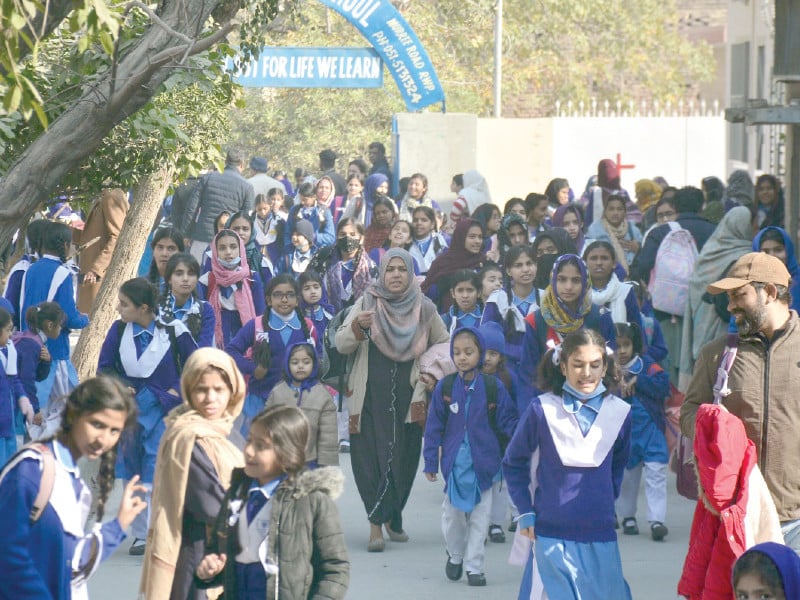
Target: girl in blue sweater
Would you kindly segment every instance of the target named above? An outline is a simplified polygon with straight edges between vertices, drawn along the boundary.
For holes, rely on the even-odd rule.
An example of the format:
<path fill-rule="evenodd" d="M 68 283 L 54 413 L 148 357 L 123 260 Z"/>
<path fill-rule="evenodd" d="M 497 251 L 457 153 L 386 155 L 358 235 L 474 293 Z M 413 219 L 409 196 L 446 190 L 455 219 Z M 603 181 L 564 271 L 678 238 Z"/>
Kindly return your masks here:
<path fill-rule="evenodd" d="M 15 425 L 18 407 L 30 406 L 30 402 L 26 396 L 17 372 L 17 359 L 15 346 L 11 341 L 13 326 L 11 314 L 4 309 L 0 308 L 0 464 L 4 464 L 17 451 Z"/>
<path fill-rule="evenodd" d="M 60 421 L 60 411 L 52 411 L 47 422 L 51 427 L 38 428 L 44 421 L 38 397 L 36 382 L 44 380 L 49 372 L 51 360 L 50 354 L 45 344 L 48 339 L 55 339 L 59 336 L 66 316 L 58 304 L 51 302 L 44 302 L 29 308 L 25 316 L 27 328 L 24 332 L 17 332 L 12 336 L 17 356 L 17 372 L 29 402 L 20 401 L 20 413 L 17 417 L 17 435 L 25 432 L 22 416 L 29 427 L 32 423 L 37 426 L 31 433 L 33 438 L 43 437 L 50 428 L 54 431 Z"/>
<path fill-rule="evenodd" d="M 511 400 L 503 384 L 493 375 L 484 375 L 480 370 L 484 357 L 485 343 L 479 329 L 467 327 L 457 330 L 451 340 L 451 355 L 458 371 L 454 379 L 439 381 L 434 389 L 426 426 L 424 443 L 425 475 L 429 481 L 437 481 L 441 450 L 441 468 L 445 484 L 446 497 L 442 509 L 442 525 L 448 557 L 445 570 L 448 579 L 455 581 L 460 579 L 466 567 L 469 586 L 485 586 L 486 581 L 483 571 L 485 553 L 484 542 L 490 521 L 493 481 L 500 479 L 501 447 L 499 437 L 503 421 L 502 414 L 510 408 Z M 447 381 L 452 381 L 452 389 L 444 389 Z M 511 427 L 503 432 L 510 435 Z"/>
<path fill-rule="evenodd" d="M 267 312 L 244 324 L 224 350 L 232 356 L 241 372 L 249 377 L 247 394 L 243 410 L 242 434 L 246 436 L 251 420 L 262 410 L 271 391 L 282 380 L 286 349 L 297 342 L 309 342 L 315 346 L 319 358 L 322 354 L 321 342 L 311 321 L 303 315 L 299 307 L 300 288 L 292 275 L 284 273 L 273 278 L 266 289 Z"/>
<path fill-rule="evenodd" d="M 82 329 L 88 325 L 88 316 L 79 312 L 76 305 L 72 271 L 66 264 L 72 239 L 72 232 L 69 226 L 56 222 L 50 222 L 46 227 L 43 238 L 43 256 L 31 265 L 24 277 L 22 288 L 20 316 L 24 316 L 29 308 L 43 302 L 56 302 L 66 314 L 66 320 L 58 338 L 47 340 L 47 347 L 52 359 L 50 372 L 45 380 L 38 383 L 38 397 L 45 406 L 67 395 L 78 383 L 78 374 L 70 360 L 70 350 L 69 335 L 71 329 Z M 23 322 L 23 330 L 27 326 Z"/>
<path fill-rule="evenodd" d="M 138 410 L 136 429 L 123 436 L 117 468 L 119 477 L 129 480 L 138 475 L 149 491 L 152 485 L 159 443 L 165 430 L 164 417 L 174 408 L 181 404 L 180 389 L 180 374 L 183 366 L 197 345 L 186 327 L 178 320 L 166 325 L 156 319 L 157 296 L 155 288 L 144 278 L 136 278 L 125 282 L 119 289 L 117 310 L 121 318 L 112 324 L 103 343 L 98 363 L 98 374 L 108 374 L 118 377 L 134 391 Z M 149 516 L 145 511 L 133 524 L 134 542 L 129 553 L 133 555 L 143 555 Z"/>
<path fill-rule="evenodd" d="M 145 508 L 145 502 L 132 495 L 143 490 L 135 478 L 125 487 L 117 518 L 103 523 L 106 501 L 113 487 L 117 442 L 123 429 L 134 421 L 136 410 L 132 393 L 115 379 L 99 377 L 83 382 L 71 392 L 67 399 L 60 431 L 56 437 L 22 450 L 0 471 L 0 529 L 3 533 L 3 550 L 0 554 L 0 571 L 3 575 L 3 584 L 0 588 L 0 599 L 47 600 L 57 598 L 87 598 L 86 581 L 102 561 L 110 556 L 125 537 L 125 531 L 137 514 Z M 99 459 L 100 463 L 97 485 L 99 493 L 96 509 L 96 524 L 88 535 L 84 529 L 92 504 L 91 492 L 79 474 L 77 463 L 80 458 Z M 41 487 L 49 482 L 52 486 L 51 494 L 40 498 Z"/>
<path fill-rule="evenodd" d="M 197 292 L 197 287 L 200 268 L 198 262 L 191 254 L 181 252 L 172 255 L 167 262 L 165 273 L 165 279 L 167 283 L 167 293 L 163 296 L 159 309 L 158 317 L 163 322 L 168 324 L 175 320 L 181 321 L 189 331 L 199 347 L 214 347 L 214 335 L 216 324 L 216 318 L 213 308 L 210 303 L 199 298 Z"/>
<path fill-rule="evenodd" d="M 641 330 L 636 323 L 616 323 L 616 330 L 618 349 L 618 360 L 621 371 L 620 396 L 631 405 L 632 431 L 631 455 L 626 467 L 619 499 L 617 503 L 617 513 L 622 520 L 623 534 L 634 535 L 639 533 L 636 517 L 639 486 L 644 471 L 647 516 L 653 541 L 662 541 L 669 531 L 664 524 L 667 504 L 667 467 L 669 456 L 665 432 L 665 401 L 669 395 L 670 389 L 668 374 L 648 356 L 642 352 L 643 343 Z"/>
<path fill-rule="evenodd" d="M 544 392 L 532 400 L 514 433 L 503 460 L 503 470 L 512 500 L 520 512 L 517 534 L 532 542 L 533 550 L 525 550 L 525 544 L 516 544 L 515 563 L 527 565 L 519 595 L 519 599 L 540 598 L 543 590 L 549 598 L 580 598 L 584 600 L 631 599 L 630 589 L 624 579 L 615 529 L 614 502 L 618 495 L 630 450 L 631 424 L 630 405 L 607 391 L 616 385 L 616 367 L 602 337 L 592 329 L 581 329 L 565 336 L 563 342 L 545 353 L 539 366 L 539 388 Z"/>

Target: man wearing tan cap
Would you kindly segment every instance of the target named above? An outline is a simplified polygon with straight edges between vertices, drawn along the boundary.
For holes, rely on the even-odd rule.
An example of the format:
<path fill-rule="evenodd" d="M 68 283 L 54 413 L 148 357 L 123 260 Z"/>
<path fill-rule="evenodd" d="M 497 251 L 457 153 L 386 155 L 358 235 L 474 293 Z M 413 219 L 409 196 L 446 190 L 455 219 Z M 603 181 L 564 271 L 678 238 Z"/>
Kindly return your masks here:
<path fill-rule="evenodd" d="M 800 553 L 800 320 L 797 313 L 790 309 L 790 275 L 782 260 L 761 252 L 747 254 L 735 262 L 727 277 L 708 286 L 710 294 L 728 293 L 728 308 L 735 319 L 739 334 L 737 355 L 729 373 L 728 387 L 732 393 L 722 398 L 722 405 L 743 421 L 747 435 L 756 445 L 759 465 L 776 506 L 786 544 Z M 681 412 L 681 430 L 686 436 L 694 437 L 695 419 L 698 405 L 713 402 L 713 389 L 726 341 L 724 337 L 709 343 L 701 349 Z"/>

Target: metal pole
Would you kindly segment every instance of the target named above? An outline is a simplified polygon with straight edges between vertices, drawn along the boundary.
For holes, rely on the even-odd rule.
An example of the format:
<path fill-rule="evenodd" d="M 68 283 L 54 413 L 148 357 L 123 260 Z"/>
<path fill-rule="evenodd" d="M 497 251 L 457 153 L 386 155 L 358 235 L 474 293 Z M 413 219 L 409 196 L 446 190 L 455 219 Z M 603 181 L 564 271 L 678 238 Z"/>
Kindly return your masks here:
<path fill-rule="evenodd" d="M 503 0 L 496 0 L 495 9 L 496 13 L 494 39 L 495 44 L 494 49 L 494 117 L 498 118 L 501 117 L 501 101 L 502 79 L 502 46 L 503 24 Z"/>

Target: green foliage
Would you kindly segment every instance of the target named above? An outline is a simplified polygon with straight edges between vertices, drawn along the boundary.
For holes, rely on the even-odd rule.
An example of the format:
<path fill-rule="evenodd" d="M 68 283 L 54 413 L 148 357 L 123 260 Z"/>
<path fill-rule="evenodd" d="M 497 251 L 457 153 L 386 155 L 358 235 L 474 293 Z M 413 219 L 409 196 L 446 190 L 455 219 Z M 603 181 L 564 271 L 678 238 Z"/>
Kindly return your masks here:
<path fill-rule="evenodd" d="M 503 43 L 503 116 L 534 117 L 552 115 L 557 101 L 590 102 L 641 100 L 677 101 L 695 95 L 697 83 L 711 79 L 714 65 L 710 48 L 704 44 L 691 44 L 674 29 L 679 17 L 674 0 L 640 0 L 635 7 L 621 0 L 505 0 Z M 392 77 L 386 71 L 382 90 L 300 89 L 244 90 L 245 107 L 231 111 L 234 142 L 252 154 L 269 155 L 272 167 L 288 170 L 301 166 L 313 171 L 317 168 L 319 150 L 330 146 L 342 157 L 338 166 L 342 171 L 350 159 L 365 155 L 369 142 L 377 140 L 390 147 L 391 114 L 406 110 Z M 403 14 L 417 34 L 430 57 L 445 90 L 448 111 L 490 116 L 493 108 L 494 0 L 406 0 Z M 279 31 L 272 30 L 264 43 L 275 46 L 365 46 L 369 45 L 347 21 L 314 0 L 305 0 L 287 17 Z"/>
<path fill-rule="evenodd" d="M 191 57 L 187 69 L 179 70 L 160 87 L 159 91 L 146 106 L 123 121 L 110 132 L 100 149 L 61 181 L 58 192 L 69 192 L 77 201 L 92 198 L 104 185 L 113 184 L 127 189 L 161 165 L 172 165 L 182 178 L 221 160 L 220 145 L 229 136 L 228 112 L 236 100 L 239 87 L 234 85 L 222 66 L 231 48 L 223 46 L 214 51 Z M 86 88 L 111 68 L 111 59 L 99 42 L 84 50 L 80 38 L 63 31 L 59 37 L 43 43 L 35 60 L 28 60 L 22 71 L 44 92 L 43 104 L 47 109 L 45 118 L 52 121 L 80 98 Z M 43 121 L 26 120 L 19 110 L 7 115 L 0 115 L 0 173 L 8 170 L 35 138 L 44 133 Z M 139 13 L 129 15 L 126 27 L 117 39 L 118 52 L 125 52 L 136 42 L 148 20 Z"/>
<path fill-rule="evenodd" d="M 107 4 L 105 0 L 35 0 L 2 0 L 0 14 L 0 77 L 0 117 L 6 117 L 17 112 L 27 121 L 34 114 L 42 127 L 47 127 L 48 120 L 42 95 L 44 90 L 35 79 L 26 74 L 26 58 L 30 56 L 35 60 L 44 40 L 39 37 L 42 32 L 47 32 L 49 26 L 48 17 L 61 12 L 69 12 L 65 30 L 66 35 L 74 36 L 80 49 L 84 52 L 97 41 L 108 55 L 112 55 L 114 41 L 119 32 L 122 17 L 120 5 Z"/>

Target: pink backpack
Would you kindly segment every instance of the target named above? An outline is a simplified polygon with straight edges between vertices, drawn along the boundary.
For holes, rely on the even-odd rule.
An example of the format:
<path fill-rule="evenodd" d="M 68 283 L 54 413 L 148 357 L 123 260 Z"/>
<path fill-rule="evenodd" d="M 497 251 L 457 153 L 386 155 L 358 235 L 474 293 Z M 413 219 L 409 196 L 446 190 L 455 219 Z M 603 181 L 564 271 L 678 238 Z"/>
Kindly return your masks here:
<path fill-rule="evenodd" d="M 684 316 L 688 299 L 689 280 L 692 274 L 698 253 L 694 238 L 688 230 L 684 229 L 676 222 L 669 222 L 670 230 L 661 243 L 656 255 L 655 264 L 650 276 L 649 291 L 651 296 L 654 309 L 674 315 Z"/>

